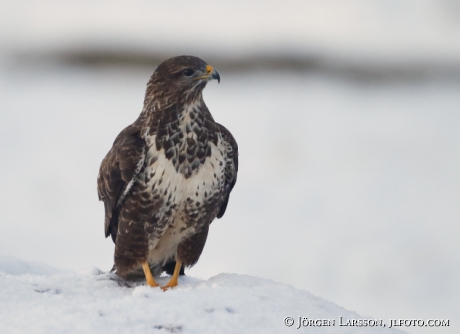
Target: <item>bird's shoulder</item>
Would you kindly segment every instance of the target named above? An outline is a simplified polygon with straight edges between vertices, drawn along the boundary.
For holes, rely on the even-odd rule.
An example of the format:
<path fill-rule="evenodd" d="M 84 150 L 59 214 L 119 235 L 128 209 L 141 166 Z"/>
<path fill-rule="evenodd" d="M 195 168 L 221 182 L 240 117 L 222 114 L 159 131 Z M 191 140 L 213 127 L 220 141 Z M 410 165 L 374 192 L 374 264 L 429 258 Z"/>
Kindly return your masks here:
<path fill-rule="evenodd" d="M 227 146 L 227 154 L 229 158 L 234 160 L 236 171 L 238 168 L 238 145 L 235 138 L 234 137 L 228 129 L 224 126 L 216 122 L 216 126 L 219 132 L 220 133 L 225 145 Z"/>
<path fill-rule="evenodd" d="M 99 177 L 98 188 L 103 188 L 108 185 L 101 182 L 105 180 L 104 177 L 113 182 L 118 181 L 129 182 L 136 171 L 139 161 L 145 158 L 145 142 L 142 137 L 141 139 L 140 132 L 142 128 L 139 124 L 135 122 L 122 130 L 116 138 L 112 147 L 106 155 L 101 164 L 99 172 Z"/>

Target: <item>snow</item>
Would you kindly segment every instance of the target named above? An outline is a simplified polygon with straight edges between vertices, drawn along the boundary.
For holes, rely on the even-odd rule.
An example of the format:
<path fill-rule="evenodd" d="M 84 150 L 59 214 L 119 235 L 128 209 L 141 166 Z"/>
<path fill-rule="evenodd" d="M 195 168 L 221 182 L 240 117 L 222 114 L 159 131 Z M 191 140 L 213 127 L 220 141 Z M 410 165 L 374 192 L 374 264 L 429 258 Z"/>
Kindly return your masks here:
<path fill-rule="evenodd" d="M 166 292 L 137 283 L 120 281 L 115 275 L 92 269 L 85 273 L 74 273 L 11 257 L 0 256 L 0 333 L 189 333 L 281 333 L 295 332 L 296 325 L 287 328 L 282 321 L 288 315 L 297 320 L 299 315 L 312 319 L 335 319 L 335 327 L 308 327 L 308 333 L 336 333 L 339 328 L 341 333 L 403 333 L 392 328 L 376 327 L 359 328 L 347 326 L 339 327 L 339 316 L 348 319 L 364 319 L 364 317 L 309 293 L 289 286 L 253 276 L 232 274 L 220 274 L 205 280 L 187 276 L 179 278 L 179 286 Z M 157 279 L 162 286 L 170 278 L 162 277 Z"/>
<path fill-rule="evenodd" d="M 22 260 L 20 261 L 15 258 L 11 256 L 3 255 L 0 254 L 0 273 L 11 275 L 21 275 L 25 274 L 40 275 L 50 275 L 60 273 L 64 270 L 59 270 L 55 268 L 42 263 Z"/>

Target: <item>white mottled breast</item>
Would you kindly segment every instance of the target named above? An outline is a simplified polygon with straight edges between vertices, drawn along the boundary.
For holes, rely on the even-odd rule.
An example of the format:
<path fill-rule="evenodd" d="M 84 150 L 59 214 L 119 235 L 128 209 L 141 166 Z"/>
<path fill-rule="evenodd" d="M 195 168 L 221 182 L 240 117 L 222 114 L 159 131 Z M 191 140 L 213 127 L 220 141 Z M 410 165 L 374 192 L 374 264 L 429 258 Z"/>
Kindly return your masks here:
<path fill-rule="evenodd" d="M 145 137 L 149 148 L 146 159 L 144 174 L 151 176 L 147 184 L 148 191 L 155 191 L 163 197 L 164 203 L 156 213 L 160 225 L 164 223 L 164 228 L 156 230 L 155 235 L 149 238 L 149 263 L 155 263 L 164 262 L 170 258 L 175 257 L 178 245 L 185 237 L 195 232 L 194 222 L 186 213 L 202 207 L 216 192 L 220 192 L 224 186 L 225 178 L 225 161 L 224 157 L 225 149 L 222 139 L 219 133 L 217 146 L 210 142 L 211 156 L 206 158 L 205 162 L 193 171 L 192 175 L 188 178 L 174 167 L 172 160 L 166 158 L 164 149 L 157 151 L 155 144 L 155 135 Z M 190 120 L 186 117 L 180 126 L 185 128 Z M 193 132 L 185 136 L 195 136 Z"/>

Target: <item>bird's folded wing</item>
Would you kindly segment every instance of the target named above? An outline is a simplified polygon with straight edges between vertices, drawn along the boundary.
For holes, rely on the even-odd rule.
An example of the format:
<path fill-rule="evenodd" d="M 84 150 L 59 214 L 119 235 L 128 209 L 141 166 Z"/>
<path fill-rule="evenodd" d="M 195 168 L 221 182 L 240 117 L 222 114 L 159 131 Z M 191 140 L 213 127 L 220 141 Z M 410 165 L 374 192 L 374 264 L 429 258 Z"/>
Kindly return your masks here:
<path fill-rule="evenodd" d="M 143 167 L 146 153 L 146 146 L 144 140 L 138 136 L 138 132 L 132 125 L 122 131 L 115 141 L 111 149 L 101 163 L 97 181 L 99 200 L 104 201 L 105 211 L 105 237 L 111 234 L 114 241 L 115 242 L 118 225 L 118 216 L 119 210 L 135 182 L 139 173 Z"/>
<path fill-rule="evenodd" d="M 225 186 L 223 194 L 224 198 L 218 213 L 217 218 L 221 218 L 224 214 L 226 210 L 228 203 L 230 194 L 235 184 L 237 179 L 238 165 L 238 146 L 235 139 L 230 132 L 225 127 L 220 124 L 216 123 L 216 124 L 227 147 L 226 158 L 225 179 Z"/>

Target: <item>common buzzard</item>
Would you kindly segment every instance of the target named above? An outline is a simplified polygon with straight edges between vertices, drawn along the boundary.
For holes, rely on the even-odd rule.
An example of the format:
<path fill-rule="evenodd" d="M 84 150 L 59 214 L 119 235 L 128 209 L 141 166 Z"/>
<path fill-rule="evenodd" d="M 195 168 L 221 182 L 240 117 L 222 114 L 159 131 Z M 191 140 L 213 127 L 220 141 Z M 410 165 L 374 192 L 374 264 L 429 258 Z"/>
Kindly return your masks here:
<path fill-rule="evenodd" d="M 153 277 L 174 266 L 171 279 L 162 289 L 172 288 L 178 284 L 178 277 L 183 268 L 193 266 L 198 260 L 206 242 L 209 226 L 214 219 L 224 216 L 230 194 L 236 182 L 238 166 L 238 150 L 236 141 L 225 127 L 215 122 L 203 99 L 202 92 L 209 80 L 216 79 L 220 82 L 220 77 L 217 71 L 201 59 L 190 56 L 179 56 L 167 60 L 158 66 L 148 82 L 142 112 L 136 121 L 124 129 L 117 137 L 111 149 L 101 163 L 98 178 L 98 194 L 105 207 L 105 236 L 111 236 L 115 244 L 114 265 L 117 275 L 126 278 L 137 271 L 144 274 L 149 286 L 158 286 Z"/>

